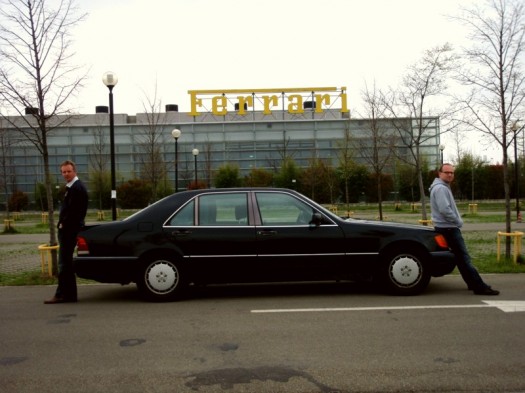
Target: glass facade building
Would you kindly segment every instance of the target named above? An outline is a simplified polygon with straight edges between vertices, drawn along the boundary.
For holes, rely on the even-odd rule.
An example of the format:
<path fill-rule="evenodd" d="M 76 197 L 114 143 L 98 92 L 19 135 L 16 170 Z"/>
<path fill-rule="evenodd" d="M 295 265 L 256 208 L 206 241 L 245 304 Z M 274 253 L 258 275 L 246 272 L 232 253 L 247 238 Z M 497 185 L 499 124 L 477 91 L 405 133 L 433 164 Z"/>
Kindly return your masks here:
<path fill-rule="evenodd" d="M 353 159 L 366 165 L 363 155 L 363 146 L 372 145 L 371 119 L 351 119 L 348 114 L 335 109 L 327 109 L 317 114 L 313 108 L 298 115 L 285 110 L 273 111 L 271 116 L 260 111 L 252 111 L 243 117 L 234 111 L 219 116 L 210 112 L 197 116 L 176 111 L 173 105 L 167 105 L 164 113 L 144 113 L 131 116 L 124 114 L 114 114 L 115 148 L 117 184 L 139 176 L 146 158 L 147 145 L 155 147 L 165 162 L 171 184 L 175 181 L 175 141 L 171 133 L 174 128 L 182 131 L 177 143 L 178 149 L 179 190 L 185 189 L 189 181 L 193 180 L 195 158 L 192 154 L 193 149 L 198 148 L 197 164 L 199 179 L 213 186 L 213 171 L 226 164 L 238 165 L 241 175 L 245 175 L 253 168 L 277 170 L 284 157 L 291 157 L 299 167 L 308 167 L 313 157 L 323 159 L 335 167 L 339 165 L 338 151 L 345 147 L 344 140 L 359 140 L 361 148 L 354 148 Z M 79 175 L 89 188 L 89 174 L 94 162 L 93 158 L 98 156 L 109 172 L 110 166 L 109 116 L 106 107 L 97 107 L 98 113 L 53 119 L 54 129 L 49 133 L 47 140 L 50 166 L 58 184 L 63 184 L 58 167 L 63 160 L 70 159 L 76 163 Z M 8 148 L 2 149 L 4 186 L 10 192 L 19 190 L 29 194 L 31 201 L 37 183 L 44 183 L 43 158 L 38 149 L 9 123 L 15 123 L 23 127 L 24 123 L 21 118 L 10 118 L 9 122 L 1 120 L 2 144 Z M 440 158 L 439 118 L 426 118 L 420 146 L 420 154 L 430 166 L 438 165 Z M 410 119 L 380 119 L 379 123 L 397 138 L 396 146 L 397 154 L 410 161 L 410 152 L 402 142 L 402 133 L 409 137 L 418 130 L 417 121 Z M 386 167 L 386 172 L 393 170 Z"/>

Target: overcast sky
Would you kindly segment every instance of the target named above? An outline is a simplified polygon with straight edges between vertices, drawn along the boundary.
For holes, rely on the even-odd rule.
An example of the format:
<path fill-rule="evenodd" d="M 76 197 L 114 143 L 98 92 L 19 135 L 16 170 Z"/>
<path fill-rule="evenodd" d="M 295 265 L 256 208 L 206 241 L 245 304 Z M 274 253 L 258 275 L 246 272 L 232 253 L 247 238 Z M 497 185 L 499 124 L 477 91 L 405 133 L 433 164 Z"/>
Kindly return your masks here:
<path fill-rule="evenodd" d="M 77 110 L 82 113 L 94 113 L 95 105 L 108 105 L 108 91 L 101 81 L 103 72 L 114 71 L 120 80 L 114 90 L 115 112 L 133 115 L 144 111 L 144 103 L 153 98 L 156 84 L 158 98 L 163 104 L 178 104 L 181 113 L 191 110 L 188 90 L 209 89 L 328 87 L 347 87 L 349 107 L 353 117 L 359 111 L 361 93 L 366 83 L 382 88 L 398 86 L 407 67 L 420 59 L 424 51 L 447 42 L 458 48 L 468 43 L 464 28 L 449 18 L 473 0 L 166 0 L 79 0 L 80 9 L 89 15 L 75 30 L 76 59 L 90 67 L 90 77 L 80 95 Z"/>

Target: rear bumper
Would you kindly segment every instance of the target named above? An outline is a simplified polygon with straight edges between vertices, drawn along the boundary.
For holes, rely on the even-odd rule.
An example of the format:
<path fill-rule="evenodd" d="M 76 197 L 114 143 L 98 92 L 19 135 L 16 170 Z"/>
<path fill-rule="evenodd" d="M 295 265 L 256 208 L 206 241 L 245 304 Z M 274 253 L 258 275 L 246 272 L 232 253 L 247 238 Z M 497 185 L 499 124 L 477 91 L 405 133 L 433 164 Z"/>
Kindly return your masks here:
<path fill-rule="evenodd" d="M 73 262 L 76 275 L 81 278 L 88 279 L 104 283 L 112 283 L 127 284 L 135 280 L 137 269 L 138 258 L 132 257 L 117 257 L 109 258 L 87 257 L 76 257 Z"/>
<path fill-rule="evenodd" d="M 439 277 L 451 273 L 454 269 L 456 265 L 455 258 L 454 254 L 450 251 L 439 251 L 435 252 L 431 252 L 432 267 L 431 274 L 434 277 Z"/>

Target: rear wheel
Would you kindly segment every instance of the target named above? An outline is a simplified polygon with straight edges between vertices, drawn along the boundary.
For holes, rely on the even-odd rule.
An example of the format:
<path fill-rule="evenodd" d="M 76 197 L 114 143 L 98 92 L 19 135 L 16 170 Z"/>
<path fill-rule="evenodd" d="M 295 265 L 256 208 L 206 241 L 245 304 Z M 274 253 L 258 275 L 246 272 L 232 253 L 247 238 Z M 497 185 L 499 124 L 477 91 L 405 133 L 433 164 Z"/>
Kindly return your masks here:
<path fill-rule="evenodd" d="M 430 280 L 430 275 L 421 255 L 419 252 L 404 252 L 400 250 L 396 250 L 387 254 L 382 265 L 380 274 L 383 282 L 389 292 L 399 295 L 415 295 L 423 292 L 428 285 Z"/>
<path fill-rule="evenodd" d="M 168 259 L 159 258 L 155 258 L 144 263 L 139 275 L 139 279 L 137 281 L 137 285 L 142 295 L 146 300 L 155 301 L 167 301 L 174 300 L 180 297 L 185 287 L 185 277 L 183 272 L 179 263 L 173 261 Z"/>

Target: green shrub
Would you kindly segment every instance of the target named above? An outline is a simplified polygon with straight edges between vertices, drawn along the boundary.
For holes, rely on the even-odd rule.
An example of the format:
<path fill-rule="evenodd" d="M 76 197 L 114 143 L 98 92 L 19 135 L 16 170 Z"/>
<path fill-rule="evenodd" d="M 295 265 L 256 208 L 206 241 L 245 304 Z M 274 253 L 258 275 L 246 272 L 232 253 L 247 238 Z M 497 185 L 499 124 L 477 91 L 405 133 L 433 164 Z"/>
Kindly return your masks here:
<path fill-rule="evenodd" d="M 19 212 L 26 209 L 29 204 L 29 199 L 27 195 L 21 191 L 14 191 L 10 197 L 8 202 L 8 206 L 10 211 L 17 211 Z"/>
<path fill-rule="evenodd" d="M 150 203 L 152 196 L 152 191 L 151 186 L 142 180 L 132 179 L 118 187 L 117 192 L 117 199 L 122 209 L 140 209 L 146 207 Z"/>

